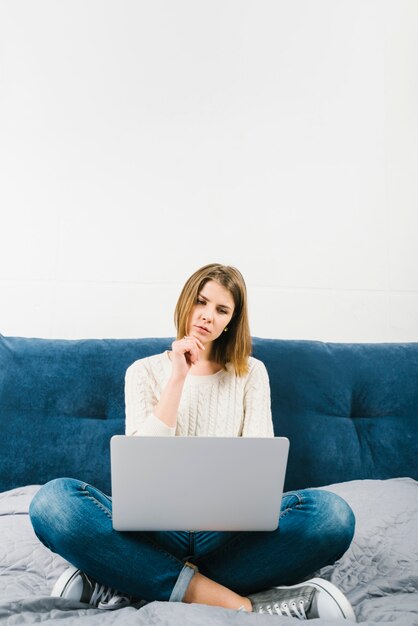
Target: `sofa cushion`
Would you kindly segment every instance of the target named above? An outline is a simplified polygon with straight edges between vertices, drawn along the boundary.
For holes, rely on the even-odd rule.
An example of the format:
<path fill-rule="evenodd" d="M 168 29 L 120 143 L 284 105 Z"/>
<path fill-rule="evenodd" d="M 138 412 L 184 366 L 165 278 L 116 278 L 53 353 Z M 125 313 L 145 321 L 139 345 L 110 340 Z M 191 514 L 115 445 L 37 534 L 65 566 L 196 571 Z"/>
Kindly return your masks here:
<path fill-rule="evenodd" d="M 270 378 L 275 434 L 290 438 L 290 447 L 286 489 L 291 489 L 368 478 L 381 479 L 406 476 L 418 477 L 418 343 L 400 344 L 348 344 L 262 339 L 254 339 L 254 354 L 266 364 Z"/>
<path fill-rule="evenodd" d="M 112 340 L 59 340 L 0 337 L 0 491 L 28 484 L 42 484 L 55 477 L 64 476 L 79 478 L 92 483 L 106 492 L 110 491 L 110 467 L 109 440 L 112 435 L 124 433 L 124 378 L 127 367 L 135 360 L 167 349 L 172 340 L 156 339 Z"/>

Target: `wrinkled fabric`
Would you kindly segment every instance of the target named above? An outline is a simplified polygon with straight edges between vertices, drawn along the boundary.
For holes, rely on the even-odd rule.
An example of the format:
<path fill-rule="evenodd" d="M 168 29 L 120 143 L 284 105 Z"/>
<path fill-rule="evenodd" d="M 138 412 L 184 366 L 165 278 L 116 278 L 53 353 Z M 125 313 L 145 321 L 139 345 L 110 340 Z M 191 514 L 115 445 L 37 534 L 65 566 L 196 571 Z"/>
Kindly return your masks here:
<path fill-rule="evenodd" d="M 337 585 L 347 596 L 354 608 L 358 622 L 367 626 L 388 622 L 396 626 L 418 626 L 418 483 L 409 477 L 385 480 L 361 480 L 331 485 L 326 488 L 344 498 L 351 505 L 356 517 L 356 532 L 350 548 L 340 560 L 316 573 Z M 49 597 L 53 585 L 67 565 L 64 560 L 44 547 L 34 535 L 28 516 L 30 500 L 40 487 L 29 486 L 0 493 L 0 623 L 14 625 L 44 622 L 79 626 L 99 624 L 174 626 L 222 626 L 226 623 L 238 626 L 248 625 L 248 615 L 217 607 L 153 601 L 137 611 L 132 607 L 106 612 L 64 599 Z M 253 624 L 270 625 L 289 626 L 289 618 L 269 615 L 251 615 Z M 341 621 L 319 619 L 314 622 L 319 626 L 341 626 Z"/>

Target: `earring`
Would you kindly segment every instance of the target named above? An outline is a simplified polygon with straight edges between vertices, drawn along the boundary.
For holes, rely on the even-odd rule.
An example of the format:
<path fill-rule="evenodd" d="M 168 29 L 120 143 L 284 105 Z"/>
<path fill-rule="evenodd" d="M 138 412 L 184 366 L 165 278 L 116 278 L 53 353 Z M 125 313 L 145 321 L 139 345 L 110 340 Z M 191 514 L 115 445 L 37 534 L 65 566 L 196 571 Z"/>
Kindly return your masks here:
<path fill-rule="evenodd" d="M 228 331 L 228 327 L 225 327 L 224 332 L 227 332 Z"/>

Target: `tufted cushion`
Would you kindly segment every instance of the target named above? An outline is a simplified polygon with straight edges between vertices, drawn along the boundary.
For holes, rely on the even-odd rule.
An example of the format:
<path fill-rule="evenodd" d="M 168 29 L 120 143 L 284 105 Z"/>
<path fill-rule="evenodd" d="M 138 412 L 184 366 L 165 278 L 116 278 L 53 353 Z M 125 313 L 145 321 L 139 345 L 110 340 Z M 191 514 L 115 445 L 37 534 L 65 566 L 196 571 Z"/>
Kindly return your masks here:
<path fill-rule="evenodd" d="M 269 372 L 275 433 L 290 437 L 290 452 L 286 489 L 323 485 L 361 478 L 418 477 L 417 463 L 418 405 L 418 344 L 339 344 L 254 338 L 254 356 L 264 361 Z M 109 438 L 124 431 L 124 377 L 127 367 L 135 360 L 168 349 L 173 338 L 101 340 L 53 340 L 4 337 L 0 335 L 0 491 L 28 484 L 41 484 L 57 476 L 75 477 L 92 483 L 105 491 L 110 492 L 109 459 Z"/>
<path fill-rule="evenodd" d="M 112 435 L 124 433 L 124 378 L 127 367 L 135 360 L 167 349 L 171 340 L 157 339 L 113 340 L 55 340 L 0 337 L 0 491 L 28 484 L 41 484 L 57 476 L 75 477 L 92 483 L 109 493 L 110 487 L 109 464 L 109 440 Z"/>
<path fill-rule="evenodd" d="M 418 477 L 418 343 L 402 344 L 343 344 L 308 341 L 285 341 L 266 339 L 254 339 L 254 354 L 266 363 L 270 377 L 275 434 L 287 436 L 290 440 L 290 450 L 286 489 L 317 486 L 363 478 Z"/>

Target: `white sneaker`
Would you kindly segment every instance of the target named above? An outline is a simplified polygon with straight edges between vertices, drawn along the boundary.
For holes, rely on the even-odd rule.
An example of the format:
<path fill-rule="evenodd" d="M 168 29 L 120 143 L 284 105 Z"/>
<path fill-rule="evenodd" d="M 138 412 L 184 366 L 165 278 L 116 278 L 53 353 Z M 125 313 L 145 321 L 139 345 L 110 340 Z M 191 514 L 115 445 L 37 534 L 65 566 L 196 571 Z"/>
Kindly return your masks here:
<path fill-rule="evenodd" d="M 318 617 L 328 619 L 347 619 L 356 623 L 356 618 L 351 604 L 342 592 L 334 585 L 328 581 L 320 578 L 313 578 L 300 584 L 284 587 L 276 587 L 248 596 L 252 604 L 253 612 L 274 614 L 293 617 L 303 620 L 314 619 Z"/>
<path fill-rule="evenodd" d="M 112 610 L 128 606 L 134 603 L 133 599 L 130 596 L 122 594 L 114 589 L 105 586 L 95 581 L 82 571 L 72 566 L 65 570 L 56 582 L 50 596 L 65 598 L 88 604 L 100 609 Z"/>

